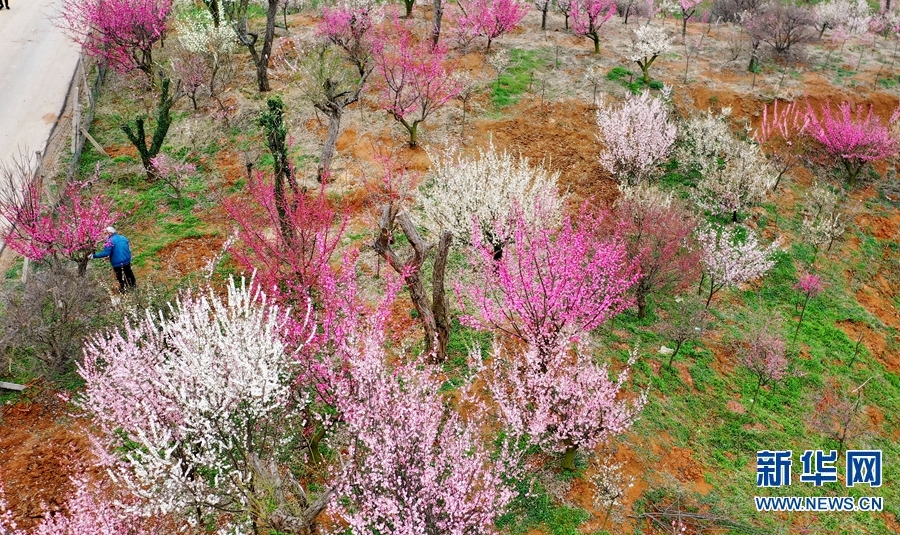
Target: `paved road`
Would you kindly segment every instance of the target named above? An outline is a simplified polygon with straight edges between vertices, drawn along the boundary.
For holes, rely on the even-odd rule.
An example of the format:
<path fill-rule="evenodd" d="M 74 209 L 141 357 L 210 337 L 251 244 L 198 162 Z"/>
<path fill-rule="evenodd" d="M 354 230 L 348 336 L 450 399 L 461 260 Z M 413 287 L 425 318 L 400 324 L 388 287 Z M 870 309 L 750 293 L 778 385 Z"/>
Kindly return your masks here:
<path fill-rule="evenodd" d="M 34 150 L 43 150 L 53 126 L 62 108 L 70 82 L 76 67 L 79 55 L 77 46 L 54 25 L 51 18 L 55 16 L 59 0 L 9 0 L 11 10 L 0 10 L 0 162 L 6 162 L 21 149 L 33 154 Z"/>

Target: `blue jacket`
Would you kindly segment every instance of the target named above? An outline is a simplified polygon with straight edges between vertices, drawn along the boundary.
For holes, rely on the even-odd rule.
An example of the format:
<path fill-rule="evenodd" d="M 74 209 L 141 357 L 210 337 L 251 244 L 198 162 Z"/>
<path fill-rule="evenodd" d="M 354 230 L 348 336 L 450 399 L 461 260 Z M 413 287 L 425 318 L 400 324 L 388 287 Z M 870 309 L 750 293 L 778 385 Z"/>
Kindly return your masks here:
<path fill-rule="evenodd" d="M 131 254 L 129 242 L 127 238 L 119 234 L 113 234 L 106 242 L 102 251 L 93 254 L 92 258 L 99 258 L 108 257 L 113 268 L 122 266 L 131 262 Z"/>

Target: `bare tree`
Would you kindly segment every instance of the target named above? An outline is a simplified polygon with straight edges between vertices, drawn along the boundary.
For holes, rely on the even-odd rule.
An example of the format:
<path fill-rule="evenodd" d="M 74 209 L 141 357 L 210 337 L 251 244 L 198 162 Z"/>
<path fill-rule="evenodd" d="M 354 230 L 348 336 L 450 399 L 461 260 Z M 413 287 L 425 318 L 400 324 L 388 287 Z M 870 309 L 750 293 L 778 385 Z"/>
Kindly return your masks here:
<path fill-rule="evenodd" d="M 268 5 L 267 10 L 266 22 L 261 49 L 257 49 L 259 34 L 249 30 L 247 22 L 247 12 L 250 0 L 236 0 L 231 10 L 226 11 L 239 40 L 247 48 L 256 67 L 259 92 L 267 92 L 271 90 L 268 74 L 268 70 L 274 37 L 275 22 L 279 5 L 281 0 L 267 0 Z"/>

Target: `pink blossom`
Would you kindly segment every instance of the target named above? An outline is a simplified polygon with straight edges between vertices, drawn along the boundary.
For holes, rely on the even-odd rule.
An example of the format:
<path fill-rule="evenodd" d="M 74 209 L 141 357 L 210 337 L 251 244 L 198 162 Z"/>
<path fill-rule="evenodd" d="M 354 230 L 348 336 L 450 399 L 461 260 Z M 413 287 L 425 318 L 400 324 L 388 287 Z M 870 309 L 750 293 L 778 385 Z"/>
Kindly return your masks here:
<path fill-rule="evenodd" d="M 891 157 L 897 154 L 899 148 L 898 141 L 891 133 L 888 125 L 895 123 L 900 117 L 900 108 L 894 111 L 886 126 L 874 113 L 871 104 L 866 111 L 864 104 L 859 104 L 854 108 L 850 102 L 842 102 L 839 107 L 840 114 L 833 114 L 830 104 L 821 106 L 821 119 L 814 111 L 811 104 L 808 104 L 809 130 L 810 135 L 821 144 L 826 151 L 843 165 L 850 186 L 855 185 L 858 175 L 868 163 Z"/>
<path fill-rule="evenodd" d="M 598 240 L 595 232 L 600 220 L 583 212 L 576 221 L 566 216 L 558 226 L 545 218 L 537 217 L 528 220 L 520 209 L 514 209 L 510 216 L 510 223 L 502 222 L 494 226 L 497 236 L 511 235 L 513 244 L 499 254 L 495 246 L 484 238 L 481 232 L 473 232 L 473 245 L 468 255 L 478 274 L 478 281 L 464 288 L 481 317 L 467 315 L 460 319 L 464 324 L 481 329 L 491 326 L 544 350 L 552 351 L 565 341 L 580 337 L 628 307 L 633 302 L 627 292 L 638 279 L 639 273 L 629 272 L 626 249 L 621 239 Z"/>
<path fill-rule="evenodd" d="M 464 0 L 458 3 L 463 13 L 457 20 L 460 30 L 473 35 L 484 36 L 487 40 L 487 50 L 490 50 L 490 46 L 493 40 L 513 30 L 527 13 L 529 6 L 516 0 Z"/>
<path fill-rule="evenodd" d="M 601 28 L 616 12 L 616 4 L 615 0 L 572 0 L 571 3 L 570 13 L 572 21 L 572 31 L 577 35 L 589 38 L 594 44 L 594 52 L 599 54 L 599 39 Z"/>
<path fill-rule="evenodd" d="M 793 288 L 793 289 L 811 297 L 814 297 L 824 290 L 824 285 L 821 276 L 806 272 L 800 276 L 798 281 Z"/>

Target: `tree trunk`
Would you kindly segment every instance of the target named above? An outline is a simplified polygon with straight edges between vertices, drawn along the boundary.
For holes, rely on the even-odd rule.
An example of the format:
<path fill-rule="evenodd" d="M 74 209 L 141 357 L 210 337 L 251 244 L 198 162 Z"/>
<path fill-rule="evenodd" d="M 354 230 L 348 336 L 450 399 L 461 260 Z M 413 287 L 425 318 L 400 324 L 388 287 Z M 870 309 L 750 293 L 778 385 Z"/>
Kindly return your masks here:
<path fill-rule="evenodd" d="M 268 68 L 274 37 L 275 21 L 277 16 L 278 0 L 268 0 L 267 19 L 262 50 L 260 55 L 257 60 L 257 79 L 260 92 L 267 92 L 271 90 L 268 74 Z"/>
<path fill-rule="evenodd" d="M 328 130 L 322 151 L 322 156 L 318 168 L 318 181 L 322 183 L 326 182 L 330 176 L 331 172 L 331 164 L 335 151 L 336 144 L 339 134 L 342 115 L 342 110 L 335 107 L 323 110 L 328 115 L 329 123 Z"/>
<path fill-rule="evenodd" d="M 438 44 L 440 36 L 443 11 L 443 7 L 442 0 L 433 0 L 433 10 L 432 33 L 431 37 L 432 41 L 432 47 L 436 47 Z"/>
<path fill-rule="evenodd" d="M 541 30 L 546 30 L 546 26 L 547 14 L 549 7 L 550 4 L 549 0 L 548 1 L 545 5 L 544 9 L 542 11 L 542 15 Z"/>
<path fill-rule="evenodd" d="M 434 357 L 437 362 L 442 362 L 446 360 L 450 332 L 449 309 L 445 288 L 445 280 L 446 266 L 453 235 L 446 230 L 440 238 L 433 267 L 432 294 L 432 308 L 435 320 L 436 340 Z"/>
<path fill-rule="evenodd" d="M 573 445 L 569 445 L 566 449 L 561 462 L 561 467 L 565 470 L 575 471 L 576 467 L 574 462 L 575 454 L 577 450 L 577 446 Z"/>
<path fill-rule="evenodd" d="M 647 305 L 646 300 L 646 296 L 643 292 L 639 292 L 636 296 L 636 304 L 638 308 L 638 318 L 644 319 L 646 316 Z"/>
<path fill-rule="evenodd" d="M 379 224 L 379 232 L 373 245 L 374 250 L 398 273 L 402 274 L 412 301 L 422 323 L 427 351 L 431 354 L 431 361 L 440 362 L 446 355 L 446 343 L 449 339 L 449 325 L 444 287 L 444 275 L 451 237 L 447 234 L 442 235 L 435 265 L 432 292 L 436 298 L 436 303 L 430 303 L 421 278 L 421 268 L 434 244 L 429 244 L 424 241 L 413 224 L 407 213 L 396 214 L 392 206 L 388 204 L 383 206 Z M 404 263 L 391 248 L 395 220 L 399 225 L 413 248 L 413 254 Z"/>
<path fill-rule="evenodd" d="M 592 39 L 594 43 L 594 53 L 598 54 L 600 53 L 599 42 L 599 36 L 594 35 L 596 36 L 592 36 Z"/>
<path fill-rule="evenodd" d="M 402 18 L 411 18 L 415 0 L 403 0 L 403 1 L 405 8 L 405 16 Z"/>

